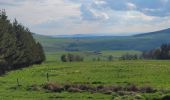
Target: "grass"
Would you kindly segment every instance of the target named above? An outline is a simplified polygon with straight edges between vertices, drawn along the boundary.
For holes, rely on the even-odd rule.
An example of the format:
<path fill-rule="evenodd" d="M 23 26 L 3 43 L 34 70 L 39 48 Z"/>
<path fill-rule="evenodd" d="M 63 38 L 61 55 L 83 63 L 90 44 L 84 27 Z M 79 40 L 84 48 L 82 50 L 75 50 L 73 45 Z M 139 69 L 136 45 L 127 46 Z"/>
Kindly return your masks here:
<path fill-rule="evenodd" d="M 141 54 L 141 51 L 129 50 L 117 50 L 111 51 L 112 50 L 108 51 L 96 51 L 98 52 L 90 51 L 76 51 L 72 52 L 64 51 L 52 52 L 48 52 L 46 53 L 47 57 L 47 60 L 50 61 L 60 61 L 60 58 L 62 54 L 67 54 L 69 53 L 78 55 L 83 56 L 85 61 L 91 61 L 95 58 L 99 58 L 98 57 L 102 59 L 103 60 L 107 60 L 108 56 L 112 55 L 114 58 L 118 58 L 125 54 L 129 53 L 130 54 Z"/>
<path fill-rule="evenodd" d="M 58 54 L 62 54 L 63 53 L 50 54 L 50 52 L 47 56 L 47 62 L 41 65 L 35 65 L 28 68 L 24 68 L 19 70 L 12 71 L 3 76 L 0 77 L 0 99 L 9 100 L 13 99 L 16 100 L 45 100 L 49 99 L 70 100 L 87 100 L 91 99 L 93 100 L 97 100 L 101 99 L 110 100 L 116 97 L 116 98 L 120 100 L 124 98 L 135 98 L 139 96 L 151 99 L 151 98 L 160 97 L 170 94 L 170 92 L 165 93 L 159 92 L 151 94 L 143 93 L 137 93 L 130 95 L 114 96 L 118 94 L 109 95 L 98 93 L 92 93 L 94 94 L 88 92 L 76 93 L 65 92 L 57 93 L 45 90 L 44 89 L 35 91 L 27 89 L 33 84 L 40 85 L 47 83 L 46 73 L 49 73 L 49 78 L 50 82 L 53 82 L 61 84 L 90 84 L 95 86 L 100 85 L 108 86 L 111 85 L 119 85 L 123 86 L 130 83 L 134 84 L 138 86 L 151 86 L 157 89 L 170 90 L 170 61 L 154 60 L 144 60 L 126 61 L 122 61 L 116 60 L 111 62 L 105 61 L 96 62 L 88 61 L 82 62 L 64 63 L 57 61 Z M 17 87 L 17 78 L 19 79 L 19 83 L 21 86 Z"/>

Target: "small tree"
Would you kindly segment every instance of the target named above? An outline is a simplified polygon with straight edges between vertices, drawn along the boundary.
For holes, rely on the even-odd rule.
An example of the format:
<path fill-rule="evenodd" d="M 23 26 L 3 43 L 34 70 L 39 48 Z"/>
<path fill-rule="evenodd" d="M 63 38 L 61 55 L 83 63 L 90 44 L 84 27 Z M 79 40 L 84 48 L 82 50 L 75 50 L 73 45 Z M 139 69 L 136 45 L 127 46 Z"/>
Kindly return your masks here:
<path fill-rule="evenodd" d="M 69 62 L 71 62 L 75 61 L 75 58 L 73 54 L 68 54 L 67 57 Z"/>
<path fill-rule="evenodd" d="M 81 55 L 68 54 L 67 55 L 63 54 L 61 57 L 61 61 L 64 62 L 69 62 L 82 61 L 84 60 L 83 57 L 79 56 Z"/>
<path fill-rule="evenodd" d="M 62 63 L 63 62 L 67 62 L 68 60 L 67 61 L 67 56 L 66 55 L 62 55 L 61 58 Z"/>
<path fill-rule="evenodd" d="M 113 56 L 111 55 L 109 56 L 108 57 L 108 61 L 112 61 L 113 60 Z"/>
<path fill-rule="evenodd" d="M 92 61 L 96 61 L 96 58 L 93 58 Z"/>
<path fill-rule="evenodd" d="M 121 56 L 121 59 L 124 60 L 136 60 L 140 58 L 137 54 L 127 54 L 129 53 L 126 54 Z"/>
<path fill-rule="evenodd" d="M 98 56 L 97 61 L 101 61 L 100 56 L 99 58 Z"/>

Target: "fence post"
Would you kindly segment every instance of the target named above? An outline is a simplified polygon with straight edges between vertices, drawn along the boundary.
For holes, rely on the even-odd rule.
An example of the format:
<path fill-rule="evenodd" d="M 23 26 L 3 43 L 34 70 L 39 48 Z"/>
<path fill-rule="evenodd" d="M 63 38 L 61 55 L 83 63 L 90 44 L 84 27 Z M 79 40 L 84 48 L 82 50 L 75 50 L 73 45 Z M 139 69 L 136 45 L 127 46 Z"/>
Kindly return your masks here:
<path fill-rule="evenodd" d="M 49 74 L 47 72 L 47 82 L 49 82 Z"/>
<path fill-rule="evenodd" d="M 18 77 L 17 80 L 17 85 L 20 86 Z"/>

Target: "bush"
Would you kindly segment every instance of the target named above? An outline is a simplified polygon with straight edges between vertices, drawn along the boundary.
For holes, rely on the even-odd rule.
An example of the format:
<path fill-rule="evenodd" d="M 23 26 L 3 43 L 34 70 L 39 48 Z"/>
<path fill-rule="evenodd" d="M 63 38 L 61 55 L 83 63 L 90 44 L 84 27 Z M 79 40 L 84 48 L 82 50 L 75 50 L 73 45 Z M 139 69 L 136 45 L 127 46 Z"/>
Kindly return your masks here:
<path fill-rule="evenodd" d="M 61 57 L 61 61 L 64 62 L 80 62 L 84 60 L 83 57 L 79 56 L 81 55 L 68 54 L 67 55 L 63 54 Z"/>
<path fill-rule="evenodd" d="M 111 55 L 109 56 L 108 56 L 107 60 L 110 61 L 114 60 L 113 59 L 113 56 Z"/>
<path fill-rule="evenodd" d="M 136 93 L 154 93 L 157 91 L 151 87 L 147 86 L 143 87 L 138 87 L 135 85 L 129 85 L 122 87 L 124 86 L 105 86 L 101 85 L 97 86 L 93 86 L 85 84 L 69 84 L 61 85 L 53 83 L 48 83 L 44 85 L 43 84 L 43 88 L 54 92 L 60 92 L 64 91 L 73 92 L 85 92 L 98 93 L 109 94 L 116 93 L 122 96 L 127 95 L 134 95 Z"/>
<path fill-rule="evenodd" d="M 146 87 L 141 87 L 140 90 L 140 92 L 145 93 L 152 93 L 156 92 L 156 90 L 149 86 L 144 86 Z"/>
<path fill-rule="evenodd" d="M 126 54 L 121 56 L 121 59 L 124 60 L 134 60 L 141 59 L 140 55 L 134 54 L 127 54 L 129 53 Z"/>
<path fill-rule="evenodd" d="M 58 84 L 54 83 L 48 83 L 44 85 L 44 88 L 51 91 L 56 92 L 60 92 L 64 90 L 62 86 Z"/>
<path fill-rule="evenodd" d="M 82 90 L 78 88 L 75 88 L 71 87 L 66 90 L 69 92 L 80 92 L 78 93 L 82 92 Z"/>
<path fill-rule="evenodd" d="M 166 95 L 162 97 L 161 100 L 170 100 L 170 95 Z"/>
<path fill-rule="evenodd" d="M 38 85 L 34 84 L 33 85 L 28 87 L 27 90 L 32 91 L 40 91 L 41 89 L 42 88 Z"/>

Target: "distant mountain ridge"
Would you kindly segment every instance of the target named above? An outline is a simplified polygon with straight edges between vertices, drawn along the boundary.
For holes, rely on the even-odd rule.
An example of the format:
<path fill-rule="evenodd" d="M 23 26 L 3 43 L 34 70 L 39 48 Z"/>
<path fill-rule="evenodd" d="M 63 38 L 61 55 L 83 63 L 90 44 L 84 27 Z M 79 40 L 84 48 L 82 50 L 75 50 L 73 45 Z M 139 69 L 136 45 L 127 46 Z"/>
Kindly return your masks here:
<path fill-rule="evenodd" d="M 55 37 L 60 38 L 61 37 L 65 37 L 63 38 L 70 37 L 68 38 L 80 37 L 80 38 L 83 37 L 94 37 L 99 36 L 103 36 L 105 35 L 94 34 L 96 35 L 90 34 L 75 34 L 71 35 L 56 35 L 52 37 Z"/>
<path fill-rule="evenodd" d="M 166 43 L 170 43 L 170 28 L 167 29 L 153 32 L 144 33 L 136 35 L 128 36 L 89 36 L 82 35 L 73 37 L 66 38 L 68 37 L 53 37 L 40 35 L 34 34 L 34 38 L 42 44 L 46 52 L 65 51 L 93 51 L 112 50 L 140 50 L 144 51 L 145 50 L 149 50 L 160 46 L 161 44 Z"/>
<path fill-rule="evenodd" d="M 110 33 L 94 34 L 96 33 L 90 33 L 86 34 L 79 34 L 65 35 L 51 35 L 51 37 L 60 38 L 82 38 L 95 37 L 104 37 L 117 36 L 119 37 L 119 35 L 114 35 Z"/>
<path fill-rule="evenodd" d="M 165 29 L 157 31 L 144 33 L 135 35 L 133 35 L 137 37 L 142 36 L 146 36 L 153 35 L 164 34 L 162 33 L 166 34 L 170 34 L 170 28 L 166 29 Z"/>

